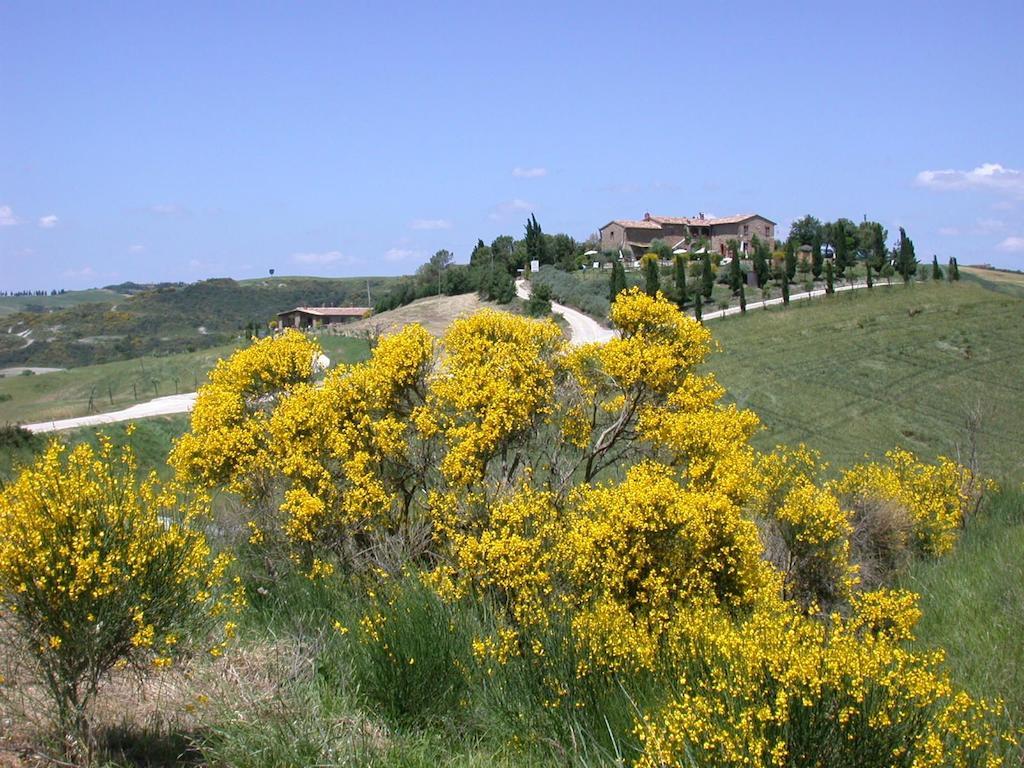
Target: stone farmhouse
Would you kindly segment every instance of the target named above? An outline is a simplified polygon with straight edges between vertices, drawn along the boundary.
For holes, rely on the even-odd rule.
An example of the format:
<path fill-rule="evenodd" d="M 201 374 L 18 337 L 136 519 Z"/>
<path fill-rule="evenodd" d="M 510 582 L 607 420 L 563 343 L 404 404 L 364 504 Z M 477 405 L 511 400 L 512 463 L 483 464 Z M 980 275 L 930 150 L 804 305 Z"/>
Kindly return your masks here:
<path fill-rule="evenodd" d="M 327 325 L 355 321 L 368 316 L 372 313 L 372 309 L 367 307 L 298 307 L 277 314 L 279 328 L 317 328 Z"/>
<path fill-rule="evenodd" d="M 728 250 L 727 241 L 734 239 L 739 242 L 741 254 L 752 250 L 752 238 L 756 236 L 767 243 L 770 250 L 775 248 L 774 222 L 759 214 L 744 214 L 718 218 L 706 217 L 702 212 L 695 217 L 679 217 L 657 216 L 645 213 L 643 220 L 613 220 L 600 229 L 600 249 L 604 252 L 622 251 L 623 255 L 637 259 L 647 252 L 653 240 L 662 240 L 673 250 L 689 250 L 702 239 L 708 242 L 711 251 L 725 255 Z"/>

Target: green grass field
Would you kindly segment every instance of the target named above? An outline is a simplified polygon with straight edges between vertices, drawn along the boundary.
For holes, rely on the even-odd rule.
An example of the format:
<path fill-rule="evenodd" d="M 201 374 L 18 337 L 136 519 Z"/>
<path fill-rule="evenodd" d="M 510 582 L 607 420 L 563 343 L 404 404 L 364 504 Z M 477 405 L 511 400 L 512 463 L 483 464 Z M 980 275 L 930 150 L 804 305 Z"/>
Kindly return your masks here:
<path fill-rule="evenodd" d="M 1024 507 L 1024 489 L 1016 484 L 993 496 L 989 505 L 976 519 L 968 521 L 961 540 L 953 553 L 941 559 L 916 562 L 901 579 L 901 585 L 921 595 L 922 618 L 917 630 L 920 646 L 944 649 L 952 676 L 975 695 L 1004 699 L 1014 730 L 1024 727 L 1024 615 Z"/>
<path fill-rule="evenodd" d="M 228 355 L 238 347 L 227 345 L 195 352 L 157 357 L 142 357 L 131 360 L 77 368 L 51 373 L 0 378 L 0 423 L 24 423 L 81 416 L 91 413 L 118 410 L 155 397 L 195 391 L 219 359 Z M 363 340 L 325 334 L 319 339 L 332 363 L 359 361 L 368 355 L 368 343 Z"/>
<path fill-rule="evenodd" d="M 124 294 L 106 289 L 90 289 L 78 291 L 68 291 L 63 294 L 40 296 L 0 296 L 0 317 L 37 308 L 52 310 L 71 307 L 88 303 L 101 303 L 114 304 L 128 297 Z"/>
<path fill-rule="evenodd" d="M 761 448 L 802 442 L 819 450 L 831 463 L 845 466 L 900 445 L 929 460 L 941 454 L 956 458 L 957 445 L 965 442 L 964 420 L 968 408 L 980 407 L 984 416 L 979 442 L 980 467 L 997 476 L 1021 474 L 1023 458 L 1019 449 L 1024 430 L 1024 384 L 1020 342 L 1024 337 L 1024 300 L 965 280 L 959 284 L 929 283 L 858 291 L 710 322 L 708 326 L 722 349 L 707 364 L 735 402 L 758 413 L 766 428 L 754 441 Z"/>

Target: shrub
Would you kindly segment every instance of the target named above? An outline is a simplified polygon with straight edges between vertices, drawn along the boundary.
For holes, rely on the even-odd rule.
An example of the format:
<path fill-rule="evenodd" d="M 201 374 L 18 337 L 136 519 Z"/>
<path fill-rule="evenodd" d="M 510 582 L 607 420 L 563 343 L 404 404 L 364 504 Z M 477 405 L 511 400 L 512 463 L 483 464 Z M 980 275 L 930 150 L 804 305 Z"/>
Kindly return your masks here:
<path fill-rule="evenodd" d="M 172 492 L 158 488 L 154 477 L 139 484 L 135 478 L 135 458 L 129 447 L 115 455 L 111 442 L 104 439 L 98 452 L 86 444 L 79 445 L 64 459 L 65 448 L 56 441 L 0 495 L 0 614 L 33 662 L 41 682 L 56 707 L 58 721 L 71 751 L 88 754 L 90 747 L 89 706 L 107 674 L 116 664 L 130 664 L 141 670 L 148 666 L 165 667 L 193 641 L 201 639 L 230 606 L 240 604 L 240 593 L 227 594 L 221 589 L 230 558 L 212 556 L 208 543 L 196 524 L 204 508 L 202 499 L 178 499 Z M 217 656 L 224 648 L 223 638 L 209 649 Z M 227 621 L 224 632 L 231 634 L 234 625 Z"/>

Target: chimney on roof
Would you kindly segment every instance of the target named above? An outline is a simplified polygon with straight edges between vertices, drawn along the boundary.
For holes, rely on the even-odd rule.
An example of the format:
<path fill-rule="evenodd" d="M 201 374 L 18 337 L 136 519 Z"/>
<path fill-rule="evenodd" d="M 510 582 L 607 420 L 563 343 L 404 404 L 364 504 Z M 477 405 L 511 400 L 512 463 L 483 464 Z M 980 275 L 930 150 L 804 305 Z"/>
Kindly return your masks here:
<path fill-rule="evenodd" d="M 644 220 L 647 221 L 649 221 L 651 217 L 650 213 L 649 212 L 645 212 L 644 216 Z"/>

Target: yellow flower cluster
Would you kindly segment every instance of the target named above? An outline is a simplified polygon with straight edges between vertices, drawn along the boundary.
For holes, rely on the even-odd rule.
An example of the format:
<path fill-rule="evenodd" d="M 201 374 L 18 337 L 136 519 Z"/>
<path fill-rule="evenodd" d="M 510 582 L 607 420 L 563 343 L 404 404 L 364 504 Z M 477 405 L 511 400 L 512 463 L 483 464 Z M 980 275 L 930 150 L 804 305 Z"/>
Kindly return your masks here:
<path fill-rule="evenodd" d="M 556 376 L 556 359 L 564 345 L 560 329 L 551 321 L 538 321 L 490 310 L 483 310 L 453 323 L 443 340 L 444 365 L 430 383 L 430 402 L 447 447 L 440 467 L 447 481 L 456 486 L 467 486 L 484 480 L 487 461 L 523 435 L 528 437 L 551 412 Z"/>
<path fill-rule="evenodd" d="M 636 733 L 645 747 L 637 768 L 687 764 L 690 756 L 699 756 L 699 764 L 708 766 L 827 765 L 889 764 L 915 766 L 998 766 L 1000 735 L 994 726 L 996 707 L 954 691 L 937 654 L 914 655 L 896 641 L 907 637 L 917 615 L 912 596 L 902 593 L 874 593 L 855 603 L 853 615 L 847 620 L 836 615 L 826 622 L 802 616 L 780 604 L 762 603 L 748 619 L 738 621 L 715 610 L 691 614 L 686 643 L 678 645 L 676 663 L 681 671 L 677 696 L 657 713 L 648 713 L 637 722 Z"/>
<path fill-rule="evenodd" d="M 265 484 L 268 471 L 267 444 L 267 414 L 283 394 L 312 378 L 315 362 L 321 351 L 318 345 L 297 331 L 290 330 L 279 336 L 264 338 L 220 361 L 211 373 L 209 382 L 200 388 L 191 418 L 191 430 L 178 440 L 168 460 L 181 482 L 207 488 L 222 485 L 251 501 L 268 494 Z"/>
<path fill-rule="evenodd" d="M 101 676 L 116 662 L 148 660 L 165 667 L 181 648 L 180 638 L 199 639 L 245 600 L 239 582 L 232 589 L 224 583 L 231 557 L 213 555 L 199 524 L 209 508 L 204 495 L 182 496 L 177 488 L 160 488 L 154 474 L 140 483 L 136 478 L 136 460 L 130 448 L 116 450 L 108 438 L 101 436 L 99 450 L 82 443 L 69 452 L 56 440 L 0 494 L 0 615 L 5 615 L 29 649 L 33 649 L 51 692 L 65 713 L 70 702 L 79 707 Z"/>
<path fill-rule="evenodd" d="M 833 490 L 855 508 L 873 500 L 894 503 L 907 513 L 912 523 L 914 541 L 913 545 L 922 552 L 937 555 L 947 553 L 954 545 L 968 499 L 967 488 L 970 479 L 968 470 L 942 456 L 936 465 L 920 463 L 913 454 L 904 450 L 894 450 L 886 453 L 887 463 L 859 465 L 845 472 Z"/>

